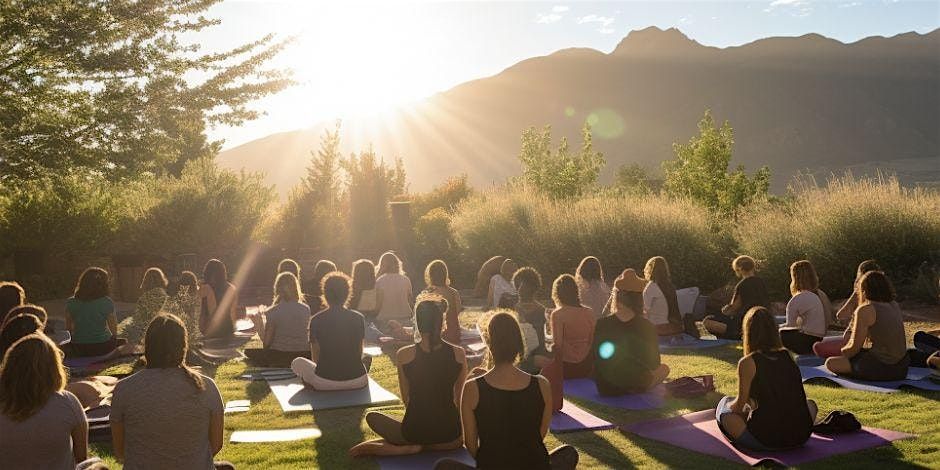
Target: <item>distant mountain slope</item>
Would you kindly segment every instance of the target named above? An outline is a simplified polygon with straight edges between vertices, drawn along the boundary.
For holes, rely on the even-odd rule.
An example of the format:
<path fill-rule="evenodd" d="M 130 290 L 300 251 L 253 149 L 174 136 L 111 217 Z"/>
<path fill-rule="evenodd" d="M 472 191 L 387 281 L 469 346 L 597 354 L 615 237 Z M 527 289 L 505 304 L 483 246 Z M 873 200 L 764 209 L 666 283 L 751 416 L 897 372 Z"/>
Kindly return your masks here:
<path fill-rule="evenodd" d="M 813 34 L 792 38 L 768 38 L 741 46 L 722 49 L 700 45 L 675 29 L 649 28 L 629 33 L 610 55 L 591 49 L 567 49 L 519 62 L 494 76 L 468 82 L 383 117 L 342 123 L 346 152 L 373 144 L 380 156 L 403 156 L 412 189 L 426 189 L 450 175 L 467 173 L 474 184 L 485 185 L 518 173 L 519 136 L 524 128 L 552 124 L 554 136 L 577 140 L 579 127 L 587 119 L 594 123 L 596 145 L 608 158 L 608 175 L 623 163 L 637 162 L 652 168 L 672 156 L 672 143 L 690 138 L 705 108 L 711 108 L 717 119 L 730 121 L 736 133 L 735 160 L 751 169 L 764 165 L 772 166 L 778 189 L 797 170 L 855 166 L 878 161 L 940 157 L 940 29 L 927 34 L 908 33 L 889 38 L 874 37 L 847 44 Z M 218 159 L 225 167 L 263 170 L 282 193 L 298 181 L 311 150 L 317 147 L 323 126 L 276 134 L 221 152 Z"/>

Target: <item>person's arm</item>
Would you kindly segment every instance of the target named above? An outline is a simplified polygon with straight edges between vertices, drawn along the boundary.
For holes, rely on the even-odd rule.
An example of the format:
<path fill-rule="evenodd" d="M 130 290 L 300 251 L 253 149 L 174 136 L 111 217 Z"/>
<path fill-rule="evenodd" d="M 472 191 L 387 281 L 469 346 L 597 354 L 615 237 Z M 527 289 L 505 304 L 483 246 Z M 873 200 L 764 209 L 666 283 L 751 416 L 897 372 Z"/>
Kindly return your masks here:
<path fill-rule="evenodd" d="M 460 364 L 461 368 L 454 384 L 454 402 L 459 408 L 461 400 L 461 394 L 465 381 L 466 383 L 468 372 L 468 368 L 465 351 L 462 347 L 455 347 L 453 348 L 455 355 L 455 360 Z"/>
<path fill-rule="evenodd" d="M 751 357 L 743 357 L 738 364 L 738 395 L 730 405 L 730 410 L 738 414 L 745 414 L 745 407 L 748 403 L 750 399 L 750 390 L 753 379 L 756 374 L 756 365 L 754 361 Z"/>
<path fill-rule="evenodd" d="M 262 340 L 263 348 L 270 348 L 270 346 L 273 342 L 276 332 L 276 326 L 275 322 L 271 322 L 269 317 L 263 323 L 264 327 L 263 331 L 264 333 Z M 261 320 L 258 321 L 261 322 Z"/>
<path fill-rule="evenodd" d="M 858 306 L 858 292 L 854 290 L 850 297 L 842 306 L 835 315 L 836 319 L 843 322 L 851 320 L 852 315 Z"/>
<path fill-rule="evenodd" d="M 317 338 L 316 315 L 310 319 L 308 326 L 308 340 L 310 344 L 311 360 L 315 363 L 319 363 L 319 359 L 320 347 Z"/>
<path fill-rule="evenodd" d="M 544 376 L 537 376 L 538 381 L 541 394 L 542 394 L 544 406 L 543 411 L 543 415 L 540 428 L 540 436 L 544 439 L 548 431 L 553 414 L 552 405 L 552 390 L 549 382 Z"/>
<path fill-rule="evenodd" d="M 116 315 L 113 311 L 107 315 L 106 319 L 107 325 L 113 337 L 116 337 L 118 332 Z"/>
<path fill-rule="evenodd" d="M 801 316 L 795 301 L 796 297 L 794 295 L 788 302 L 786 306 L 786 319 L 785 323 L 780 327 L 782 328 L 798 327 L 798 321 Z"/>
<path fill-rule="evenodd" d="M 494 290 L 494 283 L 492 279 L 489 284 L 486 298 L 486 302 L 484 306 L 484 309 L 490 308 L 495 306 L 493 302 Z"/>
<path fill-rule="evenodd" d="M 72 315 L 71 311 L 67 308 L 66 309 L 66 313 L 65 317 L 66 325 L 66 330 L 68 330 L 70 334 L 74 335 L 74 330 L 75 324 Z"/>
<path fill-rule="evenodd" d="M 734 289 L 732 297 L 731 302 L 726 305 L 722 307 L 721 312 L 726 315 L 728 315 L 728 312 L 737 312 L 741 307 L 742 302 L 738 291 L 740 285 L 740 281 L 736 285 Z"/>
<path fill-rule="evenodd" d="M 552 352 L 557 359 L 561 360 L 564 341 L 564 329 L 561 324 L 563 319 L 558 318 L 558 310 L 556 310 L 552 313 L 550 321 L 552 330 L 553 345 L 552 346 Z"/>
<path fill-rule="evenodd" d="M 396 355 L 397 369 L 401 399 L 406 408 L 409 406 L 409 396 L 410 384 L 404 371 L 403 367 L 414 359 L 415 349 L 419 346 L 415 345 L 410 345 L 399 349 Z"/>
<path fill-rule="evenodd" d="M 384 299 L 384 290 L 379 288 L 378 283 L 375 287 L 375 295 L 376 299 L 374 312 L 382 312 L 382 306 Z"/>
<path fill-rule="evenodd" d="M 642 293 L 643 303 L 643 308 L 642 317 L 649 318 L 650 311 L 652 311 L 653 305 L 656 299 L 651 287 L 652 283 L 647 284 Z"/>
<path fill-rule="evenodd" d="M 415 299 L 413 293 L 413 287 L 410 280 L 406 275 L 405 279 L 408 280 L 407 286 L 407 294 L 406 298 L 408 299 L 409 307 L 413 312 L 415 304 L 414 303 Z"/>
<path fill-rule="evenodd" d="M 231 298 L 229 310 L 229 317 L 232 325 L 234 326 L 237 321 L 238 317 L 237 311 L 238 303 L 238 290 L 234 285 L 230 284 L 229 292 L 225 295 L 231 295 Z"/>
<path fill-rule="evenodd" d="M 865 305 L 857 309 L 853 318 L 852 329 L 852 333 L 847 344 L 841 350 L 843 356 L 847 358 L 853 357 L 861 351 L 868 336 L 868 330 L 875 320 L 875 311 L 873 305 Z"/>
<path fill-rule="evenodd" d="M 221 450 L 223 446 L 224 420 L 223 412 L 213 410 L 210 415 L 209 439 L 210 449 L 213 456 L 217 455 Z"/>
<path fill-rule="evenodd" d="M 479 393 L 475 380 L 470 380 L 465 382 L 461 396 L 461 406 L 460 406 L 464 445 L 471 455 L 476 459 L 479 444 L 478 439 L 478 430 L 474 411 L 478 403 L 479 397 Z M 551 402 L 548 400 L 549 406 Z"/>
<path fill-rule="evenodd" d="M 74 461 L 77 464 L 88 458 L 88 425 L 87 418 L 77 398 L 71 395 L 73 410 L 77 419 L 77 422 L 70 432 L 72 440 L 72 449 Z"/>
<path fill-rule="evenodd" d="M 115 459 L 120 463 L 124 463 L 124 429 L 123 422 L 119 422 L 111 421 L 110 425 L 112 438 L 112 446 Z"/>

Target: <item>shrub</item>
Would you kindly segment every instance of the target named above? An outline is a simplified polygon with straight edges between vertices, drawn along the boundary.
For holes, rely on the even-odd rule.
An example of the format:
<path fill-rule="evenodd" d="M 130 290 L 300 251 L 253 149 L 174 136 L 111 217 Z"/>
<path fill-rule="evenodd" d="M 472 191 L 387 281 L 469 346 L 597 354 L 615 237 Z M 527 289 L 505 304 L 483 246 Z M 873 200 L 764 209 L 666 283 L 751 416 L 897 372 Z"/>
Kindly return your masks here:
<path fill-rule="evenodd" d="M 857 264 L 864 259 L 875 258 L 898 285 L 910 285 L 923 261 L 937 262 L 940 248 L 940 195 L 928 193 L 922 190 L 902 188 L 896 178 L 857 179 L 847 176 L 831 180 L 824 188 L 807 179 L 798 183 L 791 198 L 781 203 L 762 203 L 750 208 L 739 220 L 735 234 L 742 251 L 760 260 L 772 294 L 786 297 L 789 280 L 788 267 L 794 260 L 807 259 L 813 262 L 819 274 L 822 289 L 835 298 L 847 296 L 851 291 Z"/>
<path fill-rule="evenodd" d="M 708 210 L 689 200 L 674 200 L 656 196 L 595 196 L 569 200 L 554 200 L 546 195 L 519 190 L 511 191 L 500 190 L 474 196 L 460 205 L 450 222 L 455 238 L 467 262 L 477 266 L 492 255 L 503 255 L 517 259 L 521 265 L 533 265 L 549 279 L 563 272 L 573 272 L 583 256 L 592 255 L 600 257 L 605 266 L 608 279 L 614 279 L 626 266 L 641 270 L 648 257 L 664 255 L 669 261 L 676 284 L 680 286 L 697 286 L 707 289 L 722 285 L 730 275 L 727 265 L 731 254 L 730 236 L 711 229 Z"/>
<path fill-rule="evenodd" d="M 447 213 L 452 213 L 461 201 L 473 194 L 473 189 L 469 186 L 466 173 L 459 176 L 449 178 L 443 183 L 426 192 L 413 195 L 411 209 L 412 217 L 419 219 L 438 207 Z"/>
<path fill-rule="evenodd" d="M 584 195 L 596 185 L 599 174 L 605 163 L 604 154 L 593 149 L 591 129 L 586 122 L 582 130 L 582 143 L 576 154 L 571 151 L 566 138 L 562 138 L 556 150 L 552 150 L 551 127 L 547 126 L 540 132 L 533 127 L 524 131 L 522 137 L 522 146 L 519 156 L 523 168 L 522 181 L 530 187 L 549 195 L 553 198 L 566 198 Z"/>

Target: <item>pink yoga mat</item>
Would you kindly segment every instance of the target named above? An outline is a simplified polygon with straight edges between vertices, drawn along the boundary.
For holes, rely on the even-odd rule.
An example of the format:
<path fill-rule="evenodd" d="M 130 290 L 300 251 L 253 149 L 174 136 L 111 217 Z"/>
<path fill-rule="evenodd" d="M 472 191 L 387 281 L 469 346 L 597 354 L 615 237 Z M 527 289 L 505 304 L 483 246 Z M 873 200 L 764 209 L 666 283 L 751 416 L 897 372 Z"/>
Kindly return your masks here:
<path fill-rule="evenodd" d="M 685 449 L 723 458 L 733 462 L 754 466 L 763 463 L 771 463 L 787 466 L 794 466 L 836 455 L 854 452 L 887 444 L 895 440 L 914 437 L 913 435 L 894 431 L 865 427 L 858 432 L 829 437 L 813 434 L 807 443 L 799 448 L 782 451 L 757 451 L 748 449 L 738 450 L 729 443 L 718 428 L 715 418 L 715 410 L 707 410 L 672 418 L 643 422 L 621 427 L 622 431 L 673 445 Z"/>
<path fill-rule="evenodd" d="M 562 409 L 553 415 L 550 425 L 550 430 L 554 433 L 560 433 L 581 431 L 611 429 L 616 426 L 582 409 L 569 401 L 564 400 Z"/>
<path fill-rule="evenodd" d="M 618 396 L 602 396 L 598 393 L 595 382 L 591 379 L 569 379 L 564 381 L 564 394 L 612 407 L 630 410 L 645 410 L 663 407 L 666 392 L 664 386 L 660 385 L 645 393 L 639 394 L 629 394 Z"/>

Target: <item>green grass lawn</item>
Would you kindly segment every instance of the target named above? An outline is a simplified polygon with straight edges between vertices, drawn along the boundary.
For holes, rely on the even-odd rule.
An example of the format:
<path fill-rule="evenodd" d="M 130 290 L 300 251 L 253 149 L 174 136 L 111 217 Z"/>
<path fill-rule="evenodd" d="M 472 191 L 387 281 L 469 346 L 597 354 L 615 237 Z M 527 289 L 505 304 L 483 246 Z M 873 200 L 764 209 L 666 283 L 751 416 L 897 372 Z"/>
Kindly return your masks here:
<path fill-rule="evenodd" d="M 214 371 L 205 371 L 214 377 L 226 401 L 246 398 L 251 400 L 251 411 L 225 416 L 226 441 L 232 431 L 318 426 L 324 434 L 316 440 L 267 444 L 226 444 L 217 458 L 231 461 L 240 468 L 258 469 L 301 468 L 378 468 L 372 459 L 349 459 L 346 451 L 361 440 L 376 437 L 364 423 L 365 408 L 284 414 L 265 382 L 247 382 L 236 378 L 246 370 L 246 364 L 230 361 Z M 893 394 L 859 392 L 828 385 L 806 384 L 807 397 L 818 401 L 821 416 L 834 409 L 849 410 L 865 425 L 917 434 L 918 438 L 899 441 L 887 446 L 823 460 L 804 466 L 808 468 L 831 467 L 884 469 L 889 468 L 940 468 L 940 393 L 913 392 L 906 390 Z M 730 462 L 641 438 L 610 430 L 598 432 L 584 432 L 547 436 L 546 443 L 550 448 L 562 444 L 571 444 L 581 452 L 581 468 L 673 467 L 680 468 L 711 468 L 733 466 Z M 739 345 L 695 351 L 678 351 L 663 355 L 663 360 L 673 371 L 671 376 L 714 374 L 717 391 L 699 399 L 669 399 L 662 409 L 640 412 L 615 409 L 576 399 L 571 400 L 605 420 L 621 424 L 667 417 L 712 408 L 722 395 L 736 393 L 735 365 L 742 352 Z M 392 392 L 399 393 L 395 366 L 386 354 L 374 359 L 371 376 Z M 110 445 L 94 445 L 91 452 L 113 463 Z M 462 321 L 469 325 L 474 322 L 479 312 L 467 312 Z M 909 330 L 936 328 L 934 324 L 907 324 Z M 395 413 L 403 413 L 401 405 L 382 408 Z"/>

